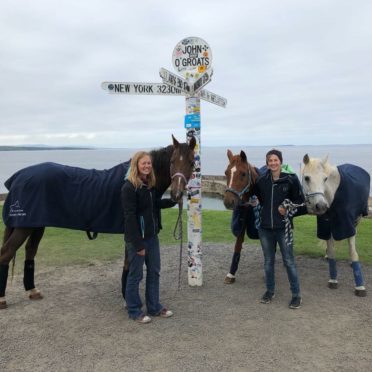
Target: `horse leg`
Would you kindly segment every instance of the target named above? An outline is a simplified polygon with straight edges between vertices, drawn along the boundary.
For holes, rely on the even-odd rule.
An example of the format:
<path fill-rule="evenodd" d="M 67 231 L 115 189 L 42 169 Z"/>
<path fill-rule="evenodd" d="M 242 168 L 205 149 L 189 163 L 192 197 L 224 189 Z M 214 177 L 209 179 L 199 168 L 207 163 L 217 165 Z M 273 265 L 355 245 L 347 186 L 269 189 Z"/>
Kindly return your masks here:
<path fill-rule="evenodd" d="M 327 255 L 328 260 L 329 272 L 329 276 L 330 278 L 328 282 L 328 287 L 331 289 L 338 289 L 337 270 L 336 261 L 335 256 L 334 241 L 332 237 L 330 239 L 326 241 L 327 245 L 326 255 Z"/>
<path fill-rule="evenodd" d="M 349 250 L 352 263 L 351 265 L 353 270 L 354 277 L 355 283 L 355 295 L 361 297 L 365 297 L 367 294 L 364 284 L 364 280 L 358 254 L 356 250 L 355 239 L 355 235 L 347 239 L 348 240 Z"/>
<path fill-rule="evenodd" d="M 128 256 L 126 247 L 125 246 L 124 253 L 124 263 L 122 275 L 122 294 L 125 301 L 125 292 L 127 280 L 128 273 L 129 271 L 129 267 Z"/>
<path fill-rule="evenodd" d="M 237 238 L 235 243 L 234 252 L 229 273 L 225 276 L 224 283 L 227 284 L 231 284 L 235 282 L 235 274 L 238 268 L 242 247 L 244 240 L 245 229 L 244 229 L 242 234 L 240 234 Z"/>
<path fill-rule="evenodd" d="M 39 300 L 43 298 L 40 290 L 35 287 L 34 280 L 35 263 L 34 259 L 36 255 L 38 248 L 40 242 L 43 236 L 45 230 L 44 226 L 33 230 L 26 244 L 25 251 L 24 274 L 23 282 L 25 290 L 28 294 L 29 299 L 34 300 Z"/>
<path fill-rule="evenodd" d="M 24 242 L 31 233 L 33 229 L 18 229 L 20 228 L 12 229 L 7 227 L 5 228 L 3 245 L 0 251 L 0 309 L 3 309 L 7 307 L 5 296 L 5 294 L 8 276 L 9 264 L 11 260 L 14 256 L 17 250 Z"/>

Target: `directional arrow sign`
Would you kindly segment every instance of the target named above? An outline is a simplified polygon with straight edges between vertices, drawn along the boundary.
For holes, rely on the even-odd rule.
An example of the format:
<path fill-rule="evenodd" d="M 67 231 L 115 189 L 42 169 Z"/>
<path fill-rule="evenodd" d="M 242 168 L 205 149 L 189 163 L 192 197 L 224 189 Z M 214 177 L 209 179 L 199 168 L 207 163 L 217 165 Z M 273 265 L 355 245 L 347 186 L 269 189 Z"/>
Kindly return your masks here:
<path fill-rule="evenodd" d="M 179 89 L 188 94 L 192 94 L 192 90 L 189 85 L 187 81 L 173 73 L 163 68 L 161 68 L 159 72 L 160 76 L 163 80 L 163 82 L 177 89 Z"/>
<path fill-rule="evenodd" d="M 110 93 L 115 94 L 143 95 L 185 95 L 181 90 L 167 84 L 163 83 L 147 83 L 125 82 L 103 82 L 101 85 L 102 88 Z"/>
<path fill-rule="evenodd" d="M 202 74 L 200 78 L 196 80 L 192 86 L 193 90 L 193 93 L 197 92 L 208 83 L 211 81 L 211 78 L 213 74 L 213 70 L 212 69 L 209 71 L 207 71 Z"/>
<path fill-rule="evenodd" d="M 202 99 L 220 106 L 225 108 L 227 104 L 227 100 L 224 98 L 205 89 L 204 89 L 199 92 L 200 98 L 202 98 Z"/>

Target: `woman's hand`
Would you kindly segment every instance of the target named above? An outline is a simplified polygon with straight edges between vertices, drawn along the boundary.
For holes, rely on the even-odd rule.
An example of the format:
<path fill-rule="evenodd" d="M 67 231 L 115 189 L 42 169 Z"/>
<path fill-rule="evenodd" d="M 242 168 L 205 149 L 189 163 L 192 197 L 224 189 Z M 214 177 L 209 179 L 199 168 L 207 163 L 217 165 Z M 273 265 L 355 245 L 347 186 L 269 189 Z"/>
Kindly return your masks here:
<path fill-rule="evenodd" d="M 283 216 L 285 215 L 286 211 L 286 210 L 283 206 L 279 206 L 278 208 L 278 212 Z"/>
<path fill-rule="evenodd" d="M 139 251 L 138 250 L 137 255 L 144 256 L 145 254 L 145 249 L 143 249 Z"/>

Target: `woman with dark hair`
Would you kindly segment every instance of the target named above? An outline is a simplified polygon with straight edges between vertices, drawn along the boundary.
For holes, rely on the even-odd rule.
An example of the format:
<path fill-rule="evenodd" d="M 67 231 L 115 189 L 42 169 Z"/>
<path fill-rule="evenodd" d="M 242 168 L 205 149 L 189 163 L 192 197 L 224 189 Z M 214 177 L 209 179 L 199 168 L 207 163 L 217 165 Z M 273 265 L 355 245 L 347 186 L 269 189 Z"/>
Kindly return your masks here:
<path fill-rule="evenodd" d="M 280 150 L 272 149 L 266 155 L 267 172 L 260 176 L 256 182 L 253 193 L 257 196 L 261 206 L 259 234 L 261 244 L 264 255 L 264 266 L 266 287 L 266 291 L 262 297 L 261 302 L 266 304 L 271 302 L 275 295 L 275 263 L 276 245 L 279 244 L 280 249 L 290 285 L 290 289 L 292 293 L 292 298 L 288 306 L 292 309 L 297 309 L 301 307 L 302 300 L 300 292 L 300 288 L 296 266 L 293 251 L 293 243 L 290 239 L 286 238 L 285 229 L 286 225 L 285 220 L 286 209 L 283 207 L 283 203 L 286 199 L 291 203 L 302 205 L 305 201 L 300 183 L 295 173 L 282 166 L 283 159 Z M 307 213 L 306 206 L 300 206 L 295 216 Z M 289 220 L 292 227 L 292 219 Z"/>

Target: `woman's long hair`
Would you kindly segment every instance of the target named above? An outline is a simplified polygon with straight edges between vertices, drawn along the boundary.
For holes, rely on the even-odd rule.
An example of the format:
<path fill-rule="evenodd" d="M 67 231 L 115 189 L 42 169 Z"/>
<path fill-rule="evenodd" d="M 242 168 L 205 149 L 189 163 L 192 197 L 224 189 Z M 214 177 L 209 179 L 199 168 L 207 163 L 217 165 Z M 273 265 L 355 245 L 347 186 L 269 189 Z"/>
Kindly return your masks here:
<path fill-rule="evenodd" d="M 131 160 L 129 174 L 127 178 L 133 185 L 136 188 L 140 188 L 143 183 L 143 182 L 140 177 L 140 175 L 138 169 L 138 163 L 143 157 L 147 156 L 151 157 L 150 153 L 144 151 L 140 151 L 136 153 L 135 153 L 132 159 Z M 154 170 L 153 168 L 148 176 L 147 183 L 148 187 L 151 188 L 155 186 L 156 179 L 155 178 Z"/>

